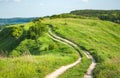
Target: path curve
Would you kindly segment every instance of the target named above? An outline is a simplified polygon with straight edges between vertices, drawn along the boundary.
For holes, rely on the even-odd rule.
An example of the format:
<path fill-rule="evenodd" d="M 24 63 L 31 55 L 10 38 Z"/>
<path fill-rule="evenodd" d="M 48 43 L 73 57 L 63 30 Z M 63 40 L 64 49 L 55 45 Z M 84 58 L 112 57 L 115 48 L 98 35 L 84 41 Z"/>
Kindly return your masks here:
<path fill-rule="evenodd" d="M 49 74 L 44 78 L 56 78 L 60 75 L 62 74 L 69 69 L 80 63 L 82 58 L 81 59 L 81 55 L 78 59 L 78 60 L 71 64 L 64 66 L 61 67 L 55 71 L 50 74 Z M 67 41 L 66 43 L 66 40 L 60 37 L 55 35 L 50 31 L 49 30 L 49 34 L 48 34 L 50 38 L 51 38 L 56 41 L 60 42 L 74 48 L 76 48 L 72 46 L 74 45 L 70 46 L 72 45 L 69 45 L 73 43 Z M 77 47 L 76 49 L 78 49 Z"/>
<path fill-rule="evenodd" d="M 88 58 L 92 60 L 92 62 L 88 69 L 87 70 L 87 71 L 84 76 L 84 78 L 93 78 L 93 71 L 96 65 L 96 61 L 95 60 L 92 56 L 92 55 L 89 54 L 89 52 L 85 51 L 83 52 L 87 53 L 89 57 Z"/>
<path fill-rule="evenodd" d="M 56 78 L 60 75 L 64 73 L 64 72 L 70 68 L 71 68 L 79 63 L 80 63 L 82 58 L 81 59 L 81 54 L 80 54 L 78 45 L 68 40 L 58 36 L 53 33 L 52 34 L 52 30 L 50 27 L 49 34 L 49 35 L 53 40 L 61 42 L 65 44 L 69 44 L 67 45 L 71 46 L 76 50 L 77 50 L 80 56 L 80 58 L 78 60 L 71 64 L 64 66 L 63 66 L 50 74 L 45 77 L 46 78 Z M 84 78 L 93 78 L 93 74 L 92 76 L 93 72 L 93 71 L 96 65 L 95 59 L 91 56 L 89 52 L 85 51 L 84 50 L 84 54 L 88 57 L 87 58 L 92 60 L 92 63 L 89 67 L 85 75 L 84 74 Z"/>

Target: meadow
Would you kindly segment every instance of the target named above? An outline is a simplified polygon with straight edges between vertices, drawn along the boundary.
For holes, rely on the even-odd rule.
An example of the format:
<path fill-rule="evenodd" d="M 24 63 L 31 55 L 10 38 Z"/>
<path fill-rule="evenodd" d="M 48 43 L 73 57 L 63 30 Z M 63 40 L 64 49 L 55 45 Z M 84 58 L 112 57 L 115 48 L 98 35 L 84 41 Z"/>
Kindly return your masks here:
<path fill-rule="evenodd" d="M 94 78 L 119 78 L 120 76 L 120 70 L 119 72 L 120 66 L 120 60 L 119 62 L 120 57 L 119 56 L 120 54 L 119 49 L 120 51 L 119 45 L 120 47 L 120 24 L 112 23 L 114 22 L 105 21 L 94 19 L 84 19 L 66 18 L 61 18 L 49 19 L 47 18 L 42 21 L 44 23 L 51 24 L 53 27 L 54 32 L 58 35 L 69 40 L 70 40 L 79 45 L 80 48 L 84 50 L 84 49 L 89 51 L 94 57 L 96 59 L 97 65 L 94 71 Z M 70 71 L 62 76 L 60 77 L 63 78 L 67 78 L 64 76 L 68 75 L 68 77 L 71 77 L 73 75 L 80 75 L 77 73 L 75 74 L 71 69 L 71 73 Z M 73 68 L 74 71 L 74 69 L 78 70 L 82 69 L 82 68 L 78 66 L 78 67 Z M 69 74 L 70 73 L 72 74 Z"/>
<path fill-rule="evenodd" d="M 1 55 L 0 62 L 0 78 L 35 78 L 43 78 L 48 74 L 60 67 L 64 65 L 70 64 L 71 63 L 77 60 L 79 56 L 76 50 L 75 50 L 67 45 L 57 42 L 53 40 L 49 37 L 47 32 L 43 34 L 43 35 L 38 38 L 39 44 L 39 48 L 37 45 L 36 41 L 33 39 L 29 39 L 24 37 L 22 34 L 23 38 L 20 35 L 20 38 L 19 43 L 18 41 L 19 38 L 17 39 L 11 36 L 11 31 L 10 31 L 12 28 L 21 26 L 22 25 L 17 25 L 15 26 L 11 26 L 4 29 L 1 33 L 1 35 L 3 35 L 0 39 L 1 39 L 0 44 Z M 30 24 L 28 23 L 29 24 L 24 24 L 25 27 L 22 27 L 26 30 L 29 30 L 30 25 L 31 27 L 31 22 Z M 13 47 L 11 49 L 11 46 L 15 46 Z M 18 42 L 18 43 L 17 45 L 16 42 Z M 25 34 L 24 32 L 23 34 Z M 4 52 L 3 50 L 4 48 Z"/>
<path fill-rule="evenodd" d="M 69 46 L 59 42 L 52 40 L 48 35 L 49 25 L 53 26 L 52 27 L 53 32 L 59 36 L 67 39 L 77 44 L 79 47 L 83 57 L 81 63 L 70 69 L 59 77 L 60 78 L 82 78 L 86 72 L 86 71 L 91 63 L 91 60 L 87 59 L 87 57 L 83 54 L 84 50 L 87 50 L 95 59 L 97 63 L 97 65 L 93 73 L 94 78 L 119 78 L 120 76 L 120 60 L 119 62 L 120 57 L 119 56 L 120 54 L 119 49 L 120 51 L 119 45 L 120 47 L 120 24 L 115 23 L 107 21 L 103 21 L 98 19 L 86 18 L 70 18 L 65 17 L 67 18 L 48 18 L 38 19 L 32 22 L 23 24 L 13 25 L 5 28 L 1 31 L 0 32 L 0 78 L 43 78 L 48 74 L 54 71 L 58 68 L 64 65 L 66 65 L 72 63 L 77 60 L 80 57 L 75 49 Z M 44 25 L 45 27 L 48 26 L 47 27 L 44 32 L 40 29 L 44 29 Z"/>

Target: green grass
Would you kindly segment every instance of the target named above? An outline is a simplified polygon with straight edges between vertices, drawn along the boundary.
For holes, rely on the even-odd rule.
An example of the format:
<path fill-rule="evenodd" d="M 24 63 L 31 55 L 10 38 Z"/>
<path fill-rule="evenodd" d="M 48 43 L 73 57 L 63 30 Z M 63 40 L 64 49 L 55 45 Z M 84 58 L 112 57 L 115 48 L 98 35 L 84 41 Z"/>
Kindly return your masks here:
<path fill-rule="evenodd" d="M 49 73 L 50 73 L 56 69 L 63 65 L 66 65 L 73 62 L 78 59 L 78 54 L 73 48 L 69 47 L 66 45 L 52 40 L 46 33 L 40 37 L 38 39 L 39 43 L 39 47 L 38 48 L 38 44 L 36 44 L 35 40 L 25 38 L 21 40 L 18 44 L 16 44 L 17 40 L 9 36 L 11 31 L 8 29 L 9 30 L 1 31 L 0 34 L 0 51 L 1 53 L 3 49 L 7 54 L 7 51 L 9 51 L 10 58 L 1 58 L 0 61 L 0 77 L 3 78 L 35 78 L 42 78 Z M 120 76 L 120 60 L 119 62 L 120 56 L 119 58 L 120 52 L 120 47 L 119 49 L 120 43 L 120 24 L 113 23 L 111 22 L 98 20 L 90 19 L 85 19 L 65 18 L 58 18 L 56 19 L 44 19 L 43 18 L 42 23 L 48 24 L 52 24 L 54 32 L 58 35 L 68 39 L 78 44 L 81 49 L 85 48 L 86 49 L 93 55 L 97 62 L 97 65 L 94 71 L 94 78 L 119 78 Z M 60 78 L 82 78 L 84 74 L 89 66 L 92 60 L 88 60 L 84 55 L 81 63 L 74 67 L 70 69 L 62 75 L 61 74 Z M 24 27 L 23 27 L 25 31 L 30 29 L 28 28 L 33 25 L 35 24 L 31 22 L 32 23 L 17 25 L 19 26 L 24 25 Z M 18 56 L 19 57 L 14 57 L 14 56 Z"/>
<path fill-rule="evenodd" d="M 79 64 L 72 68 L 68 70 L 57 78 L 83 78 L 85 73 L 86 73 L 86 71 L 89 66 L 91 62 L 92 61 L 88 59 L 84 56 Z"/>
<path fill-rule="evenodd" d="M 1 57 L 0 60 L 0 78 L 43 78 L 48 74 L 54 71 L 58 68 L 64 65 L 70 64 L 71 63 L 77 60 L 79 56 L 77 52 L 72 48 L 67 45 L 54 41 L 49 37 L 47 33 L 46 33 L 40 37 L 39 37 L 38 41 L 40 46 L 38 47 L 35 41 L 36 40 L 28 39 L 26 38 L 21 41 L 20 42 L 18 45 L 14 45 L 12 44 L 16 43 L 11 40 L 13 39 L 9 40 L 11 37 L 9 37 L 10 32 L 6 31 L 6 35 L 3 37 L 1 37 L 1 40 L 4 40 L 4 42 L 1 41 L 0 48 L 1 49 L 5 48 L 4 49 L 8 50 L 8 48 L 11 49 L 10 45 L 11 46 L 15 46 L 13 50 L 10 52 L 9 57 Z M 27 30 L 25 26 L 24 28 Z M 8 37 L 7 35 L 8 33 Z"/>
<path fill-rule="evenodd" d="M 34 56 L 25 56 L 13 58 L 6 58 L 0 59 L 0 78 L 44 78 L 44 76 L 48 74 L 58 68 L 63 65 L 65 65 L 74 61 L 75 61 L 75 59 L 69 56 L 63 56 L 59 54 L 46 54 L 48 55 Z"/>
<path fill-rule="evenodd" d="M 69 18 L 63 19 L 57 18 L 59 19 L 45 19 L 44 18 L 43 23 L 52 24 L 54 29 L 54 32 L 59 35 L 68 39 L 80 45 L 81 46 L 85 47 L 86 49 L 90 51 L 90 52 L 95 58 L 97 62 L 98 63 L 96 69 L 95 67 L 94 76 L 96 78 L 119 78 L 120 76 L 120 70 L 119 72 L 120 66 L 120 60 L 119 62 L 120 56 L 119 58 L 120 52 L 120 33 L 120 24 L 113 23 L 111 22 L 98 20 L 86 19 L 77 19 Z M 73 74 L 68 74 L 71 75 Z M 79 70 L 79 67 L 78 68 Z"/>
<path fill-rule="evenodd" d="M 40 54 L 27 56 L 28 55 L 16 57 L 10 58 L 4 58 L 0 59 L 0 77 L 3 78 L 32 78 L 36 77 L 39 78 L 44 78 L 44 76 L 52 72 L 56 69 L 64 65 L 66 65 L 73 62 L 77 60 L 78 56 L 79 57 L 77 52 L 72 48 L 65 45 L 57 42 L 53 42 L 52 40 L 48 38 L 48 40 L 45 40 L 43 44 L 42 42 L 42 50 L 33 50 L 35 52 L 29 52 L 32 53 L 39 52 Z M 21 42 L 21 43 L 13 52 L 14 54 L 14 51 L 19 52 L 19 50 L 22 50 L 22 47 L 28 47 L 27 49 L 34 49 L 35 47 L 32 42 L 33 41 L 30 41 L 29 46 L 25 45 L 29 43 L 26 43 L 26 41 L 28 40 L 25 40 Z M 48 43 L 55 44 L 56 48 L 54 49 L 49 50 L 45 49 L 48 48 Z M 45 38 L 44 37 L 42 38 L 41 39 L 41 40 Z M 28 48 L 31 47 L 33 48 Z M 31 50 L 29 50 L 31 51 L 33 51 Z M 31 44 L 33 45 L 30 45 Z"/>

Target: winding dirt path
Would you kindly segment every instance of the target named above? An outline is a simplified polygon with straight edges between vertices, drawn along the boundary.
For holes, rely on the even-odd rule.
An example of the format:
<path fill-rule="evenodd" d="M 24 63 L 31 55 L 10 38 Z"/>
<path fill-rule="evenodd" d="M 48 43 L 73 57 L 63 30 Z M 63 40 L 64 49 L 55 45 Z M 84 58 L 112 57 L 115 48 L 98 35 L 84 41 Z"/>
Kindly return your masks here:
<path fill-rule="evenodd" d="M 55 71 L 45 77 L 46 78 L 56 78 L 60 75 L 62 74 L 69 69 L 80 63 L 82 58 L 81 59 L 81 55 L 78 59 L 78 60 L 71 64 L 64 66 L 61 67 Z M 62 43 L 67 45 L 76 49 L 77 49 L 79 48 L 75 48 L 76 46 L 74 44 L 75 47 L 73 47 L 73 43 L 72 43 L 68 41 L 67 40 L 55 35 L 50 31 L 49 32 L 49 37 L 50 37 L 54 40 Z M 67 42 L 66 43 L 66 41 L 67 41 Z"/>
<path fill-rule="evenodd" d="M 92 60 L 92 63 L 91 64 L 87 70 L 86 75 L 85 73 L 84 78 L 93 78 L 93 71 L 96 65 L 96 61 L 95 60 L 89 53 L 90 52 L 85 51 L 83 51 L 87 53 L 88 57 L 88 58 Z"/>
<path fill-rule="evenodd" d="M 53 40 L 58 41 L 62 43 L 66 44 L 72 47 L 76 50 L 77 50 L 80 56 L 78 60 L 71 64 L 64 66 L 61 67 L 55 71 L 50 74 L 49 74 L 44 78 L 56 78 L 60 75 L 62 74 L 69 69 L 81 62 L 82 57 L 81 56 L 80 52 L 79 51 L 79 47 L 74 43 L 66 39 L 62 38 L 58 36 L 53 33 L 52 32 L 51 28 L 49 31 L 49 35 Z M 88 57 L 87 58 L 92 60 L 92 63 L 89 67 L 85 75 L 84 74 L 84 78 L 93 78 L 93 74 L 92 76 L 93 72 L 93 71 L 96 65 L 95 59 L 91 56 L 89 52 L 85 51 L 84 50 L 84 54 Z"/>
<path fill-rule="evenodd" d="M 64 66 L 61 67 L 55 71 L 45 77 L 46 78 L 56 78 L 60 75 L 62 74 L 69 69 L 81 62 L 81 58 L 78 59 L 78 60 L 71 64 Z"/>

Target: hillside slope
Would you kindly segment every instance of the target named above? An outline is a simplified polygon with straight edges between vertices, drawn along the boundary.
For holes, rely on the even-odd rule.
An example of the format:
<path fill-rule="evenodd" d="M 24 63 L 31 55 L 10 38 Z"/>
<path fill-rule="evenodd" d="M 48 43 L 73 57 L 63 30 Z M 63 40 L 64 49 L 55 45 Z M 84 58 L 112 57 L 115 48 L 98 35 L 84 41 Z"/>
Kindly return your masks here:
<path fill-rule="evenodd" d="M 59 43 L 53 40 L 49 37 L 47 32 L 44 32 L 44 34 L 40 35 L 36 34 L 39 36 L 34 35 L 36 31 L 30 30 L 33 28 L 38 27 L 37 30 L 38 31 L 40 32 L 41 29 L 41 27 L 39 31 L 38 28 L 42 26 L 40 26 L 41 22 L 38 26 L 34 23 L 29 23 L 25 25 L 16 25 L 7 27 L 0 32 L 0 78 L 33 78 L 35 77 L 40 78 L 44 78 L 44 76 L 48 74 L 58 68 L 64 65 L 66 65 L 75 61 L 79 57 L 77 52 L 72 48 L 68 46 L 61 43 Z M 32 31 L 32 33 L 29 32 Z M 42 25 L 44 26 L 43 23 Z M 36 41 L 37 39 L 37 43 Z M 43 27 L 42 28 L 43 30 Z M 41 34 L 42 32 L 40 33 Z"/>
<path fill-rule="evenodd" d="M 113 22 L 83 18 L 85 19 L 75 18 L 69 18 L 65 17 L 67 18 L 46 18 L 35 21 L 31 23 L 15 26 L 11 26 L 6 28 L 1 31 L 0 32 L 0 56 L 1 54 L 0 61 L 0 76 L 3 78 L 10 76 L 8 77 L 14 78 L 19 77 L 17 78 L 25 77 L 25 78 L 29 76 L 31 78 L 35 77 L 39 77 L 43 78 L 44 76 L 58 68 L 63 65 L 65 65 L 71 63 L 76 60 L 79 57 L 74 49 L 65 45 L 57 42 L 53 40 L 47 35 L 48 33 L 47 31 L 43 31 L 45 26 L 49 25 L 52 25 L 53 30 L 57 35 L 67 39 L 77 44 L 81 49 L 81 53 L 83 53 L 83 49 L 88 51 L 92 54 L 95 59 L 97 63 L 97 65 L 94 71 L 94 78 L 119 78 L 120 76 L 120 70 L 119 72 L 120 67 L 120 63 L 119 58 L 120 52 L 120 24 L 113 23 Z M 89 66 L 91 61 L 86 58 L 85 55 L 81 54 L 83 55 L 83 59 L 80 64 L 72 68 L 59 77 L 62 78 L 78 78 L 83 77 L 86 72 L 86 71 Z M 29 72 L 33 72 L 32 74 Z M 6 57 L 9 56 L 9 58 Z M 5 71 L 2 70 L 4 69 Z"/>
<path fill-rule="evenodd" d="M 54 30 L 56 33 L 57 34 L 74 42 L 78 44 L 81 49 L 85 49 L 91 52 L 92 56 L 93 55 L 97 62 L 97 66 L 94 72 L 94 77 L 97 78 L 119 78 L 120 76 L 120 70 L 119 72 L 120 66 L 119 60 L 120 58 L 119 56 L 120 52 L 120 47 L 119 49 L 120 43 L 120 25 L 118 24 L 106 21 L 97 20 L 87 19 L 83 19 L 63 18 L 59 18 L 55 19 L 45 19 L 41 22 L 53 25 Z M 64 78 L 67 74 L 69 78 L 71 78 L 74 76 L 72 75 L 77 75 L 77 72 L 76 74 L 74 73 L 68 74 L 71 72 L 69 71 L 62 77 Z M 72 71 L 76 68 L 72 68 L 74 69 L 70 71 Z M 78 68 L 75 70 L 79 70 Z M 79 78 L 79 76 L 77 77 Z"/>

